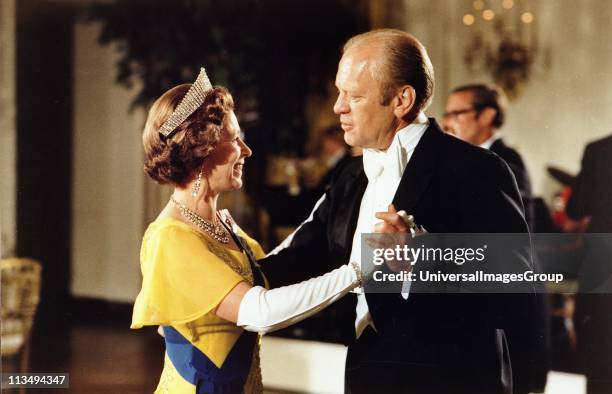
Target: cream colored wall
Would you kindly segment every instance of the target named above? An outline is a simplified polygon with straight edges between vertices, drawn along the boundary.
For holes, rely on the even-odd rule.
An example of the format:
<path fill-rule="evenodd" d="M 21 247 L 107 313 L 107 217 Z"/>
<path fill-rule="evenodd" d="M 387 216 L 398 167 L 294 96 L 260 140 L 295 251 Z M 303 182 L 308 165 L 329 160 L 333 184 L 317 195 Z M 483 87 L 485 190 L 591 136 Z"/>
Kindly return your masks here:
<path fill-rule="evenodd" d="M 536 72 L 519 99 L 511 104 L 506 125 L 503 129 L 508 143 L 517 148 L 525 159 L 535 191 L 548 199 L 559 186 L 546 174 L 546 165 L 553 165 L 574 172 L 578 171 L 584 146 L 587 142 L 612 132 L 612 43 L 609 39 L 612 35 L 612 2 L 600 0 L 585 0 L 578 2 L 567 0 L 532 0 L 541 44 L 550 48 L 552 62 L 549 70 Z M 437 85 L 434 102 L 428 113 L 440 119 L 448 91 L 456 85 L 478 81 L 491 82 L 487 75 L 470 74 L 463 63 L 462 57 L 467 31 L 461 20 L 462 16 L 470 6 L 471 1 L 443 0 L 404 0 L 406 11 L 405 29 L 420 38 L 428 49 L 436 72 Z"/>
<path fill-rule="evenodd" d="M 0 250 L 0 256 L 4 257 L 13 254 L 16 241 L 16 131 L 15 115 L 16 111 L 15 104 L 15 51 L 16 47 L 15 42 L 15 0 L 2 0 L 0 4 L 0 198 L 0 233 L 1 237 Z"/>
<path fill-rule="evenodd" d="M 72 242 L 72 279 L 71 290 L 73 295 L 117 301 L 133 301 L 140 287 L 139 250 L 144 223 L 145 192 L 140 135 L 145 115 L 140 111 L 128 113 L 132 94 L 122 86 L 115 85 L 115 53 L 111 47 L 100 47 L 96 41 L 99 30 L 99 25 L 77 23 L 75 27 L 74 90 L 74 164 Z"/>

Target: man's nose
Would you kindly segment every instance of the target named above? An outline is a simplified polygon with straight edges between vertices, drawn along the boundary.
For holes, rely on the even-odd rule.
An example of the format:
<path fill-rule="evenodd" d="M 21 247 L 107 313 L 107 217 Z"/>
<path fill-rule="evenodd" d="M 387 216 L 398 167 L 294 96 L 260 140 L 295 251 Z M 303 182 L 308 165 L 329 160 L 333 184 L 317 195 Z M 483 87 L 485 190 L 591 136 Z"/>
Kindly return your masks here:
<path fill-rule="evenodd" d="M 340 114 L 348 112 L 348 106 L 345 99 L 343 94 L 339 94 L 333 108 L 335 114 Z"/>

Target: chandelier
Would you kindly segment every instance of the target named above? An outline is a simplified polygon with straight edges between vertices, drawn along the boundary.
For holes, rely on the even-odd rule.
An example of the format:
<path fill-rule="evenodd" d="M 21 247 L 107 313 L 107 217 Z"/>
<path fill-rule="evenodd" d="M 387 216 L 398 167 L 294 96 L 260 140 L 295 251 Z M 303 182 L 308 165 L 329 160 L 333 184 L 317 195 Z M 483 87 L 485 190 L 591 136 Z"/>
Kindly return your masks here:
<path fill-rule="evenodd" d="M 461 19 L 470 37 L 465 48 L 464 59 L 470 71 L 475 72 L 488 72 L 496 83 L 504 89 L 510 99 L 518 97 L 532 74 L 535 60 L 539 53 L 536 19 L 532 0 L 472 0 L 469 8 Z M 550 63 L 546 58 L 544 64 Z"/>

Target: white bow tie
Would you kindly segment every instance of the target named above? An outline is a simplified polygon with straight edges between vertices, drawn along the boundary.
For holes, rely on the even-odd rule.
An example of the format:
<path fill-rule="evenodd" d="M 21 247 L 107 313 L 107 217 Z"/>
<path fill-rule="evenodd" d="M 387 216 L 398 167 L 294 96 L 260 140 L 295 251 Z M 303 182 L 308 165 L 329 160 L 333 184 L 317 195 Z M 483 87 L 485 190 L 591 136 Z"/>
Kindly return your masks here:
<path fill-rule="evenodd" d="M 396 136 L 387 150 L 388 151 L 382 151 L 366 148 L 363 152 L 363 158 L 364 170 L 369 181 L 372 182 L 383 174 L 387 178 L 396 180 L 400 179 L 407 160 L 407 156 L 401 146 L 399 140 Z"/>
<path fill-rule="evenodd" d="M 382 175 L 387 179 L 393 181 L 399 181 L 407 164 L 409 156 L 409 152 L 414 150 L 429 123 L 428 119 L 423 112 L 420 112 L 412 124 L 398 131 L 394 137 L 387 151 L 382 151 L 366 148 L 363 152 L 363 158 L 364 170 L 370 183 Z"/>

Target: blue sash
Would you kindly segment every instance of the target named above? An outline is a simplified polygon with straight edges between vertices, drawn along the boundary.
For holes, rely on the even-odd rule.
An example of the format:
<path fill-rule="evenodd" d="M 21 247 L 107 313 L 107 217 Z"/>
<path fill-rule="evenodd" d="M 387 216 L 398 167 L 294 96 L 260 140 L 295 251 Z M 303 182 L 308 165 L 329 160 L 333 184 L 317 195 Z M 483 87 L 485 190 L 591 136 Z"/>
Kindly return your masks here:
<path fill-rule="evenodd" d="M 243 332 L 234 345 L 220 369 L 203 353 L 176 330 L 169 326 L 163 326 L 167 354 L 179 374 L 187 381 L 196 386 L 196 394 L 243 394 L 243 388 L 250 370 L 252 359 L 252 354 L 257 338 L 257 333 Z"/>

